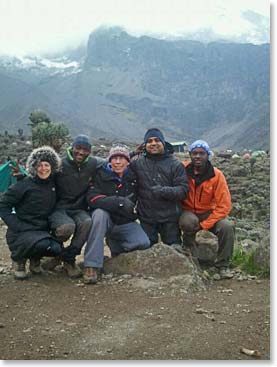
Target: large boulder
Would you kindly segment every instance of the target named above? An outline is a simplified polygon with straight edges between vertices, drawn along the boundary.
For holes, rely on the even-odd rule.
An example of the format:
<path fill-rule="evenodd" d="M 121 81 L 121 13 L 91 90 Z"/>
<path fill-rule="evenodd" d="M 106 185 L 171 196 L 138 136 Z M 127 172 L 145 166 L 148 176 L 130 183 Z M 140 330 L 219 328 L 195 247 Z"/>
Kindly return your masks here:
<path fill-rule="evenodd" d="M 144 280 L 136 281 L 136 286 L 151 286 L 163 286 L 167 285 L 173 288 L 180 285 L 184 289 L 204 289 L 205 287 L 204 282 L 205 280 L 200 269 L 183 254 L 180 253 L 171 247 L 162 243 L 159 243 L 146 250 L 125 253 L 113 258 L 107 259 L 104 264 L 104 273 L 119 276 L 124 274 L 128 274 L 134 277 L 150 278 L 146 281 Z"/>

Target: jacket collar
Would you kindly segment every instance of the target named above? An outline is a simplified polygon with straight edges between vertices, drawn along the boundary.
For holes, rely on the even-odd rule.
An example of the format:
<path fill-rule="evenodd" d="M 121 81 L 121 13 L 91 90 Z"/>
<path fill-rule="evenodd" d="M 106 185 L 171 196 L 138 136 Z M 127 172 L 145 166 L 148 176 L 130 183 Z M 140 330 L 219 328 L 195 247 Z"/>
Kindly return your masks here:
<path fill-rule="evenodd" d="M 191 163 L 186 167 L 187 175 L 195 180 L 195 185 L 197 186 L 201 184 L 205 181 L 215 176 L 214 168 L 213 167 L 210 161 L 209 160 L 206 162 L 206 166 L 204 172 L 200 174 L 195 174 L 194 169 L 194 165 Z"/>
<path fill-rule="evenodd" d="M 71 148 L 67 148 L 66 153 L 67 153 L 67 157 L 70 162 L 76 164 L 78 166 L 80 166 L 87 162 L 88 162 L 90 156 L 89 156 L 79 165 L 75 162 L 73 157 Z"/>

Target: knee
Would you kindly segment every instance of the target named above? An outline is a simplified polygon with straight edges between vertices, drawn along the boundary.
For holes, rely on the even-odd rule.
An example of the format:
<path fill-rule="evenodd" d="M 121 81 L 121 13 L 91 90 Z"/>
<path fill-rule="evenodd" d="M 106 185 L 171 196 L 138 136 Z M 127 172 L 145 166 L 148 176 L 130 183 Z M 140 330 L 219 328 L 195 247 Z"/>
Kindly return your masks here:
<path fill-rule="evenodd" d="M 234 227 L 232 223 L 226 219 L 224 219 L 217 222 L 217 230 L 223 234 L 227 234 L 232 235 L 234 234 Z"/>
<path fill-rule="evenodd" d="M 186 212 L 186 214 L 182 214 L 179 220 L 179 226 L 181 230 L 185 233 L 191 233 L 195 232 L 195 228 L 199 225 L 199 220 L 197 216 L 192 213 L 187 214 Z"/>
<path fill-rule="evenodd" d="M 92 224 L 92 219 L 89 217 L 83 221 L 78 225 L 80 226 L 78 226 L 81 231 L 89 232 L 90 229 Z"/>
<path fill-rule="evenodd" d="M 57 256 L 61 255 L 62 251 L 62 247 L 58 242 L 54 241 L 52 241 L 51 246 L 51 252 L 53 256 Z"/>
<path fill-rule="evenodd" d="M 76 225 L 72 223 L 67 223 L 69 224 L 64 224 L 60 226 L 57 227 L 55 231 L 55 234 L 58 239 L 63 242 L 64 241 L 68 240 L 75 231 Z"/>
<path fill-rule="evenodd" d="M 97 209 L 93 211 L 92 215 L 91 220 L 94 225 L 97 225 L 107 221 L 109 221 L 110 216 L 108 212 L 104 210 L 100 209 Z"/>

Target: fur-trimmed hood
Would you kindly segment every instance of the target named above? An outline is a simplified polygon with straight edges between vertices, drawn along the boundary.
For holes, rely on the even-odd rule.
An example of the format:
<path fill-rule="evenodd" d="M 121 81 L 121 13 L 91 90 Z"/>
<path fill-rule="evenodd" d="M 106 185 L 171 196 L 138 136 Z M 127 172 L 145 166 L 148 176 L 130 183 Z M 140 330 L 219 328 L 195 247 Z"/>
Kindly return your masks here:
<path fill-rule="evenodd" d="M 36 169 L 39 163 L 43 161 L 49 162 L 51 166 L 52 170 L 52 174 L 59 171 L 61 166 L 61 159 L 54 149 L 49 146 L 43 146 L 33 150 L 29 156 L 26 163 L 26 169 L 29 175 L 29 176 L 34 177 L 36 176 Z"/>

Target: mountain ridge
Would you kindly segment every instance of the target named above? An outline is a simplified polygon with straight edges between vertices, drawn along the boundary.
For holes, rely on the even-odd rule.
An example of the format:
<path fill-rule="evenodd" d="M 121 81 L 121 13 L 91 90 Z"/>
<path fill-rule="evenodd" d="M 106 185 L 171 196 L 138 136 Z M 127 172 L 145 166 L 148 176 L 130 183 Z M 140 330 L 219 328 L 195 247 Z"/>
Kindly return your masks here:
<path fill-rule="evenodd" d="M 0 128 L 15 131 L 19 128 L 27 129 L 28 117 L 31 111 L 36 108 L 45 110 L 54 121 L 65 121 L 73 135 L 81 131 L 93 137 L 122 138 L 140 142 L 147 127 L 159 126 L 165 133 L 168 140 L 191 140 L 199 138 L 207 139 L 214 147 L 241 149 L 247 147 L 255 149 L 268 149 L 269 145 L 270 118 L 269 113 L 269 78 L 270 44 L 261 45 L 213 42 L 206 44 L 199 41 L 172 41 L 155 39 L 148 36 L 134 37 L 119 29 L 95 31 L 90 35 L 87 46 L 86 56 L 80 53 L 80 61 L 75 57 L 75 64 L 62 68 L 61 65 L 70 65 L 71 60 L 60 57 L 48 62 L 32 59 L 36 66 L 29 69 L 4 65 L 0 58 L 0 95 L 5 95 L 0 106 Z M 20 86 L 18 91 L 16 85 Z"/>

